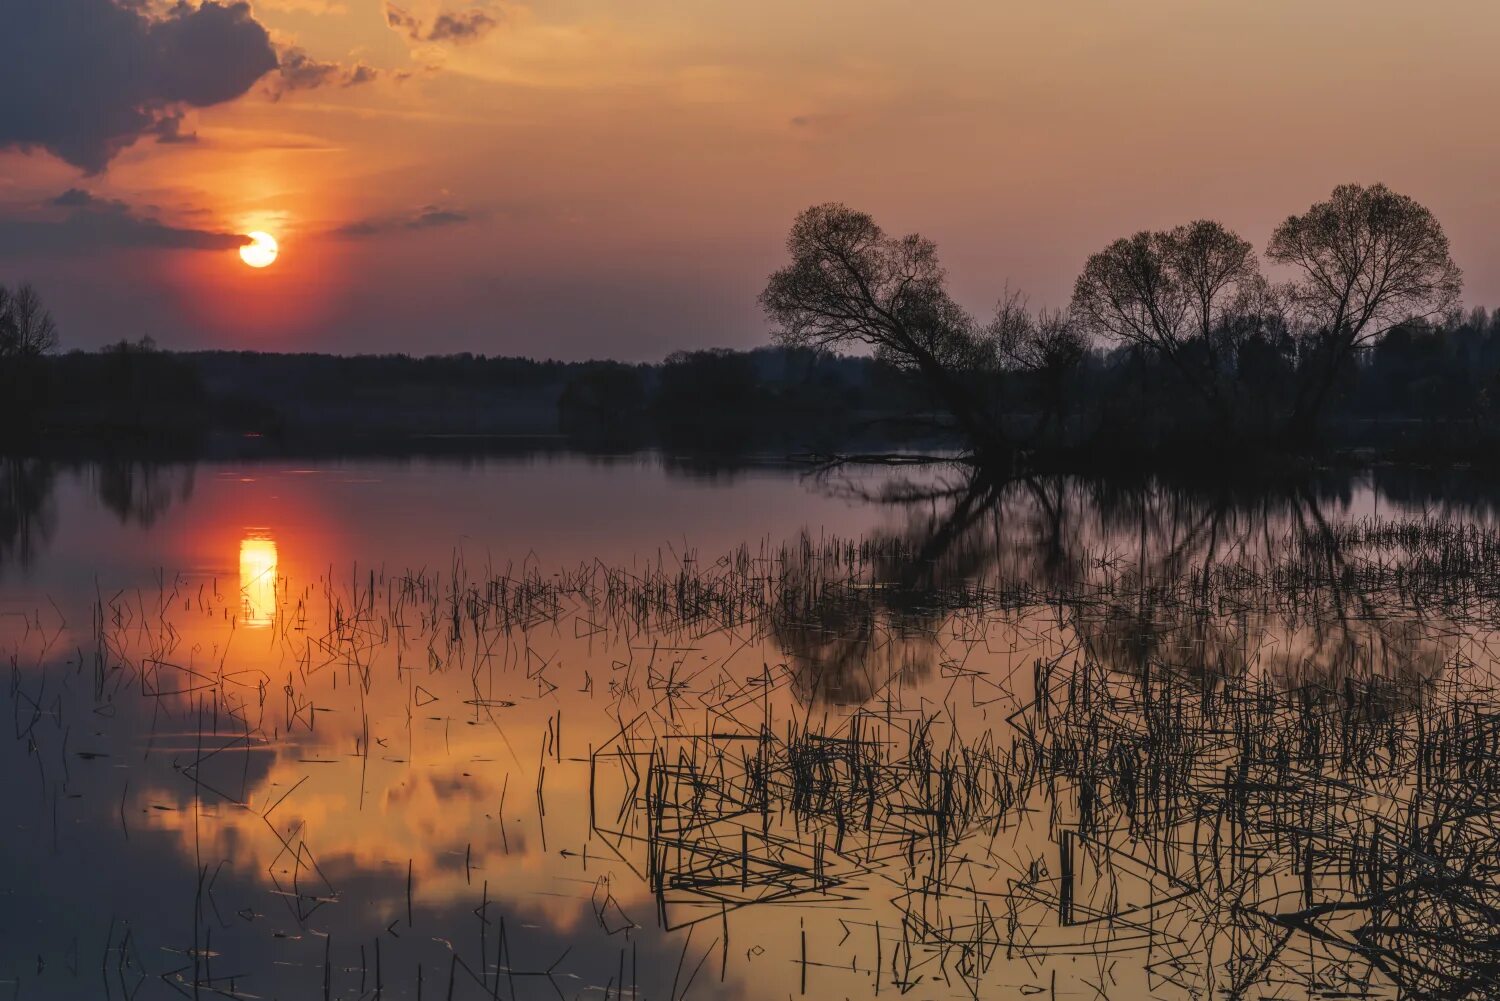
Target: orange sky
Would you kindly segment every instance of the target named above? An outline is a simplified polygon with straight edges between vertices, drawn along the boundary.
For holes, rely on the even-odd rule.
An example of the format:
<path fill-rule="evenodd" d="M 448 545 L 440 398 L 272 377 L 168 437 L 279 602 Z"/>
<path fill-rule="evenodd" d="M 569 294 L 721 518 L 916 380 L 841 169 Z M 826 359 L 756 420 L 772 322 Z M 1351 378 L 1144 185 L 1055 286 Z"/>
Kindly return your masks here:
<path fill-rule="evenodd" d="M 274 71 L 240 98 L 187 111 L 185 144 L 138 140 L 92 177 L 38 148 L 0 151 L 0 219 L 54 219 L 46 202 L 75 187 L 173 226 L 221 232 L 272 231 L 283 243 L 280 261 L 253 273 L 228 249 L 0 245 L 0 281 L 35 280 L 55 307 L 68 347 L 151 334 L 166 346 L 598 356 L 653 360 L 678 347 L 763 344 L 768 332 L 754 301 L 796 211 L 832 199 L 866 209 L 891 230 L 919 230 L 937 240 L 961 301 L 984 312 L 1009 282 L 1040 304 L 1063 305 L 1085 256 L 1116 236 L 1212 215 L 1262 246 L 1274 224 L 1346 181 L 1382 181 L 1430 206 L 1447 228 L 1471 304 L 1500 304 L 1500 198 L 1493 180 L 1500 140 L 1489 125 L 1500 86 L 1495 51 L 1500 8 L 1484 0 L 1262 0 L 1256 3 L 957 0 L 765 0 L 755 5 L 657 0 L 407 0 L 413 31 L 390 26 L 384 0 L 253 0 L 253 14 L 282 52 L 295 45 L 317 61 L 376 70 L 373 81 L 279 93 Z M 495 24 L 470 40 L 429 39 L 440 16 L 478 12 Z"/>

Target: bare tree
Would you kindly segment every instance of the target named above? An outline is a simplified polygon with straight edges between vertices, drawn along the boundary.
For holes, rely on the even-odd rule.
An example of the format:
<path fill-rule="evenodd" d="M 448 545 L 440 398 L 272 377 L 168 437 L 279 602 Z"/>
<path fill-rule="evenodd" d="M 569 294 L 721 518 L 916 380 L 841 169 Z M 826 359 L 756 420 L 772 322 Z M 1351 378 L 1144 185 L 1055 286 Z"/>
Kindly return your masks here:
<path fill-rule="evenodd" d="M 1307 365 L 1292 416 L 1293 430 L 1305 429 L 1314 424 L 1341 370 L 1357 347 L 1367 344 L 1407 318 L 1435 318 L 1454 306 L 1461 289 L 1462 273 L 1450 257 L 1448 240 L 1433 213 L 1409 197 L 1392 191 L 1385 186 L 1347 184 L 1336 187 L 1328 200 L 1315 204 L 1304 215 L 1290 217 L 1276 229 L 1266 250 L 1269 260 L 1295 268 L 1299 274 L 1286 288 L 1291 306 L 1316 343 L 1312 364 Z"/>
<path fill-rule="evenodd" d="M 861 343 L 872 348 L 879 359 L 919 373 L 945 405 L 978 452 L 993 457 L 1006 450 L 1002 432 L 986 412 L 968 378 L 993 366 L 993 348 L 977 333 L 973 319 L 949 296 L 933 242 L 915 234 L 898 238 L 887 236 L 869 215 L 832 202 L 810 208 L 798 215 L 786 243 L 792 262 L 772 275 L 759 299 L 768 316 L 781 327 L 775 336 L 780 344 L 825 348 Z"/>
<path fill-rule="evenodd" d="M 1062 419 L 1065 408 L 1065 384 L 1070 374 L 1077 369 L 1088 351 L 1087 337 L 1069 313 L 1042 309 L 1033 315 L 1021 293 L 1008 291 L 997 306 L 995 317 L 987 331 L 1002 366 L 1033 376 L 1041 392 L 1042 420 L 1039 432 L 1044 434 L 1054 418 Z"/>
<path fill-rule="evenodd" d="M 13 294 L 0 285 L 0 357 L 35 357 L 54 349 L 58 343 L 57 327 L 50 312 L 42 304 L 40 296 L 31 284 L 23 284 Z"/>
<path fill-rule="evenodd" d="M 1142 232 L 1116 241 L 1090 257 L 1075 284 L 1072 310 L 1080 322 L 1120 342 L 1141 347 L 1166 359 L 1226 422 L 1232 420 L 1232 409 L 1222 381 L 1233 360 L 1224 352 L 1225 334 L 1243 327 L 1238 318 L 1264 307 L 1268 288 L 1250 243 L 1215 221 L 1201 220 L 1168 231 Z"/>

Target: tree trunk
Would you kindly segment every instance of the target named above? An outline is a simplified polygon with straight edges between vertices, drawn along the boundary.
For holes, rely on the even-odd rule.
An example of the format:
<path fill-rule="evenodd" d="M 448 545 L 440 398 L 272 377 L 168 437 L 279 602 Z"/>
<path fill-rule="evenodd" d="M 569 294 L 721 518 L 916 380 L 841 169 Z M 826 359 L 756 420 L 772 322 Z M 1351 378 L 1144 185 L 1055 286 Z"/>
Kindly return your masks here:
<path fill-rule="evenodd" d="M 1350 346 L 1348 342 L 1341 338 L 1316 354 L 1312 373 L 1305 379 L 1301 380 L 1293 410 L 1287 421 L 1286 431 L 1288 439 L 1310 437 L 1315 434 L 1321 413 L 1339 373 Z"/>
<path fill-rule="evenodd" d="M 976 401 L 972 392 L 952 373 L 926 352 L 914 353 L 919 370 L 934 388 L 968 439 L 981 464 L 1010 461 L 1013 451 L 998 423 L 990 420 Z"/>

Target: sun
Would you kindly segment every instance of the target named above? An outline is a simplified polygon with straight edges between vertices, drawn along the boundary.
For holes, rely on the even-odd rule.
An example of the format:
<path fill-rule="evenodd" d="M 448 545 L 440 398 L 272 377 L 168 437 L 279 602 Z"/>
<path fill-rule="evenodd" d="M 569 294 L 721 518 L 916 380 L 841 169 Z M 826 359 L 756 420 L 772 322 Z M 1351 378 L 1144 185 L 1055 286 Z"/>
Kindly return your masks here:
<path fill-rule="evenodd" d="M 247 234 L 251 242 L 239 247 L 239 256 L 246 265 L 258 269 L 268 267 L 277 259 L 279 250 L 277 241 L 268 232 L 256 231 Z"/>

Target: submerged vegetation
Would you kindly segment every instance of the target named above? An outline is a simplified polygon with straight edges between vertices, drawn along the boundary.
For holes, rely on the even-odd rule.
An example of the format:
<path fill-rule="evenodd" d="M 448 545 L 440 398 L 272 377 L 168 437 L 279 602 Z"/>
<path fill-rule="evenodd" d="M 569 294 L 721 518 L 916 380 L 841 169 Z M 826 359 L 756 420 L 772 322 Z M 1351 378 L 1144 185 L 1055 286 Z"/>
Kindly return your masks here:
<path fill-rule="evenodd" d="M 456 555 L 436 567 L 338 567 L 294 580 L 253 547 L 238 582 L 165 574 L 153 590 L 96 593 L 87 621 L 69 626 L 42 605 L 6 632 L 12 679 L 3 696 L 15 722 L 6 795 L 23 804 L 9 849 L 39 874 L 14 890 L 6 914 L 32 913 L 0 950 L 0 973 L 21 997 L 69 997 L 102 980 L 105 996 L 621 997 L 990 996 L 1460 998 L 1492 997 L 1498 976 L 1500 685 L 1491 626 L 1500 618 L 1500 535 L 1482 514 L 1351 514 L 1338 479 L 1237 491 L 1226 485 L 1004 476 L 957 466 L 877 479 L 822 472 L 823 489 L 887 509 L 886 527 L 852 538 L 810 534 L 709 554 L 667 552 L 628 564 L 496 565 Z M 94 922 L 57 921 L 97 893 Z M 101 880 L 99 865 L 134 858 L 142 864 Z"/>

